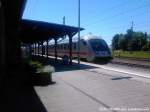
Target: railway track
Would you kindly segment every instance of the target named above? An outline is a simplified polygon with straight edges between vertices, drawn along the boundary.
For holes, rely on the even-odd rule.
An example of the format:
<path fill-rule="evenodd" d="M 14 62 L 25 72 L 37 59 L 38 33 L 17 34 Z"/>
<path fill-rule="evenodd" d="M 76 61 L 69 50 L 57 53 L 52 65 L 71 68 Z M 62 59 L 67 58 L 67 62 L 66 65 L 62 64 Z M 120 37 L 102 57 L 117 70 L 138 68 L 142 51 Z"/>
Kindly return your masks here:
<path fill-rule="evenodd" d="M 148 68 L 150 68 L 150 59 L 139 59 L 133 58 L 135 59 L 127 58 L 115 58 L 110 62 L 114 64 L 119 64 L 124 65 L 137 67 Z"/>

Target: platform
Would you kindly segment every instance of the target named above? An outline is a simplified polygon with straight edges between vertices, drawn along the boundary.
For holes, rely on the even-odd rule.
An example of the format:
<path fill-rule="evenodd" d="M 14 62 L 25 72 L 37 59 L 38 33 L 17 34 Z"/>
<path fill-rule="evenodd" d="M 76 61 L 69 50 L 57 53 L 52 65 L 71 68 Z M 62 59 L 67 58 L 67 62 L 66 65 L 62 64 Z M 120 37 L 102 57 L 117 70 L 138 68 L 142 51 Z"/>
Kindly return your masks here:
<path fill-rule="evenodd" d="M 127 112 L 127 109 L 132 111 L 133 112 L 149 112 L 150 110 L 148 107 L 150 107 L 150 83 L 141 81 L 142 80 L 136 80 L 132 74 L 129 78 L 128 74 L 96 67 L 92 63 L 91 68 L 89 64 L 88 67 L 82 67 L 84 68 L 80 67 L 85 65 L 73 65 L 73 68 L 77 68 L 75 69 L 66 69 L 66 67 L 58 67 L 55 73 L 53 73 L 53 80 L 56 81 L 56 84 L 45 87 L 35 87 L 36 91 L 40 97 L 48 111 L 49 112 L 123 112 Z M 114 110 L 116 109 L 121 109 L 119 110 Z"/>

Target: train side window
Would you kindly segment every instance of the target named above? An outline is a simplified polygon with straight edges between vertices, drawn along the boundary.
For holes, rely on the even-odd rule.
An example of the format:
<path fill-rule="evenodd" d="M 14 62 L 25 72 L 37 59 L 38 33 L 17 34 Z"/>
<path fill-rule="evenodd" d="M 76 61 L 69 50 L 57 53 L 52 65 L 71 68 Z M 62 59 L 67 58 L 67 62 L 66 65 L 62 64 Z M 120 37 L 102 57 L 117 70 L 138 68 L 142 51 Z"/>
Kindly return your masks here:
<path fill-rule="evenodd" d="M 66 44 L 66 50 L 70 47 L 68 46 L 70 45 Z"/>
<path fill-rule="evenodd" d="M 68 49 L 68 45 L 66 43 L 66 51 Z"/>
<path fill-rule="evenodd" d="M 61 45 L 59 43 L 59 49 L 61 49 Z"/>
<path fill-rule="evenodd" d="M 61 44 L 61 48 L 63 51 L 63 44 Z"/>
<path fill-rule="evenodd" d="M 66 44 L 64 44 L 64 50 L 66 50 Z"/>
<path fill-rule="evenodd" d="M 65 50 L 65 47 L 63 43 L 63 50 Z"/>
<path fill-rule="evenodd" d="M 61 48 L 63 51 L 63 44 L 61 44 Z"/>
<path fill-rule="evenodd" d="M 67 43 L 67 49 L 69 49 L 69 45 Z"/>
<path fill-rule="evenodd" d="M 61 43 L 60 45 L 60 49 L 62 49 Z"/>
<path fill-rule="evenodd" d="M 68 50 L 70 48 L 68 43 Z"/>
<path fill-rule="evenodd" d="M 74 43 L 73 46 L 74 50 L 76 50 L 76 43 Z"/>
<path fill-rule="evenodd" d="M 60 45 L 58 45 L 57 48 L 60 49 Z"/>

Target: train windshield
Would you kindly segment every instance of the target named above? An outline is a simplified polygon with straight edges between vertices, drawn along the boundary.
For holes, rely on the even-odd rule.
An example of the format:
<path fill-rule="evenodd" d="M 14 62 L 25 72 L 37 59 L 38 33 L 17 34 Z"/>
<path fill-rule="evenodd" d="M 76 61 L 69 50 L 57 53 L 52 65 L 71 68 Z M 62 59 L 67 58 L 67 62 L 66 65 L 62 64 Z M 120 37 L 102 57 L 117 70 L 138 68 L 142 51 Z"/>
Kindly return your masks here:
<path fill-rule="evenodd" d="M 94 51 L 107 51 L 109 49 L 105 41 L 101 39 L 92 39 L 88 42 L 90 42 L 91 46 Z"/>

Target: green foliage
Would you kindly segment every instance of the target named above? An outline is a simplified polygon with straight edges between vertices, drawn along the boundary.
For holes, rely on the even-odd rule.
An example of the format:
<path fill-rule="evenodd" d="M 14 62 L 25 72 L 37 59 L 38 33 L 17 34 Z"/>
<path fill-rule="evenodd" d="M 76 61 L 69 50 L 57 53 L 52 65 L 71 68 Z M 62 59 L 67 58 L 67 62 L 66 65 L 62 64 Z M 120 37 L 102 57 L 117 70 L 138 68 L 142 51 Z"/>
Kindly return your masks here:
<path fill-rule="evenodd" d="M 41 71 L 43 67 L 43 66 L 40 62 L 36 61 L 31 61 L 29 62 L 30 66 L 34 69 L 34 71 L 38 72 L 36 71 Z"/>
<path fill-rule="evenodd" d="M 53 67 L 49 65 L 46 66 L 42 65 L 43 64 L 38 61 L 30 61 L 29 63 L 32 68 L 32 70 L 33 68 L 35 72 L 40 73 L 45 72 L 50 73 L 55 72 L 55 71 L 54 67 Z"/>
<path fill-rule="evenodd" d="M 118 46 L 120 36 L 121 35 L 117 34 L 113 37 L 112 44 L 112 49 L 114 50 L 118 50 L 119 48 L 119 44 Z"/>
<path fill-rule="evenodd" d="M 149 44 L 148 44 L 150 41 L 150 35 L 146 34 L 148 33 L 139 32 L 135 32 L 131 29 L 129 29 L 126 34 L 117 34 L 113 37 L 112 42 L 112 49 L 115 50 L 131 51 L 136 51 L 145 50 L 149 50 L 150 48 Z"/>
<path fill-rule="evenodd" d="M 150 51 L 150 42 L 149 42 L 142 47 L 142 51 Z"/>
<path fill-rule="evenodd" d="M 127 49 L 126 40 L 125 36 L 122 34 L 121 34 L 119 39 L 119 43 L 118 44 L 120 49 L 124 50 L 123 51 Z"/>
<path fill-rule="evenodd" d="M 141 59 L 150 58 L 150 52 L 148 51 L 113 51 L 113 55 L 114 57 L 125 58 L 134 58 Z"/>

